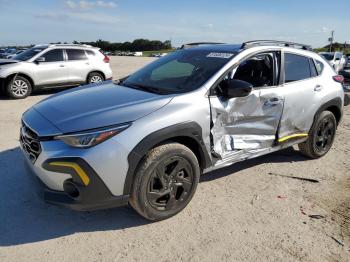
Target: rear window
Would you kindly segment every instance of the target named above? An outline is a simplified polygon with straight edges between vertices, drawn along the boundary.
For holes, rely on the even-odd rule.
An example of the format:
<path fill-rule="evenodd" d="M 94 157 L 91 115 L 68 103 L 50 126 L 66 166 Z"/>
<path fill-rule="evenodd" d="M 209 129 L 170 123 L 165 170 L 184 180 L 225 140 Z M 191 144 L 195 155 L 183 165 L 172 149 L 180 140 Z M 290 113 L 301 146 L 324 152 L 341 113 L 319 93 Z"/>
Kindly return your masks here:
<path fill-rule="evenodd" d="M 303 56 L 292 54 L 287 54 L 289 53 L 285 54 L 285 82 L 288 83 L 307 79 L 311 77 L 309 58 Z"/>
<path fill-rule="evenodd" d="M 66 49 L 67 54 L 68 58 L 68 60 L 83 60 L 87 59 L 87 57 L 84 50 L 76 49 Z"/>

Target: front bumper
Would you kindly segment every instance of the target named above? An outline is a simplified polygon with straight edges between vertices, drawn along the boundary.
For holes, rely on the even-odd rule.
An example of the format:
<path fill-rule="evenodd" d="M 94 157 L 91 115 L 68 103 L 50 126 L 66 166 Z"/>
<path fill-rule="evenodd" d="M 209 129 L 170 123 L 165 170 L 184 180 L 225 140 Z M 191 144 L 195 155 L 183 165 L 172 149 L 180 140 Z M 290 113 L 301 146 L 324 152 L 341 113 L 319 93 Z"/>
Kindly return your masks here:
<path fill-rule="evenodd" d="M 45 184 L 36 174 L 33 165 L 30 160 L 26 156 L 25 166 L 27 171 L 34 182 L 37 191 L 42 198 L 47 202 L 52 204 L 66 207 L 74 210 L 83 211 L 88 211 L 118 207 L 128 205 L 129 195 L 114 196 L 95 172 L 83 159 L 77 158 L 61 158 L 44 161 L 43 168 L 49 171 L 57 173 L 68 174 L 72 176 L 64 181 L 64 191 L 58 191 L 48 188 Z M 49 165 L 54 162 L 57 163 L 74 163 L 80 167 L 89 178 L 89 183 L 86 185 L 77 172 L 72 168 L 61 166 Z M 75 189 L 77 194 L 72 194 L 72 187 Z"/>

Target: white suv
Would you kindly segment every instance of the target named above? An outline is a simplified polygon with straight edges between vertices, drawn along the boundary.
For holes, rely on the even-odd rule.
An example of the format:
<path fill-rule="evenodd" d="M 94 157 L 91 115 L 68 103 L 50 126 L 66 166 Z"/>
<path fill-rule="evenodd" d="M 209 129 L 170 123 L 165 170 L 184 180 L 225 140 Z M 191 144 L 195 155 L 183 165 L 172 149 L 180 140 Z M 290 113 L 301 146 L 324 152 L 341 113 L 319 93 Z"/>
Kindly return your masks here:
<path fill-rule="evenodd" d="M 0 87 L 9 97 L 17 99 L 24 98 L 31 94 L 33 89 L 45 88 L 74 86 L 87 83 L 92 83 L 101 82 L 105 80 L 112 79 L 112 71 L 109 64 L 109 58 L 100 52 L 99 49 L 86 45 L 59 45 L 39 45 L 29 49 L 9 60 L 5 59 L 0 60 Z"/>

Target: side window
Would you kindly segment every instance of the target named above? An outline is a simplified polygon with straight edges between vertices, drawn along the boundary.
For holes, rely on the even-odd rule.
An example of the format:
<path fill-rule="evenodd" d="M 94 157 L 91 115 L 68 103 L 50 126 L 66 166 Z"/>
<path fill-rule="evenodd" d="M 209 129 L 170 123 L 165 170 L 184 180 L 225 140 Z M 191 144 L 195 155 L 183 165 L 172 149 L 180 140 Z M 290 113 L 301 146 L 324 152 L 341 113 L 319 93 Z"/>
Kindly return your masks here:
<path fill-rule="evenodd" d="M 315 64 L 313 60 L 313 59 L 310 58 L 309 60 L 311 73 L 311 77 L 315 77 L 318 76 L 318 73 L 316 69 Z"/>
<path fill-rule="evenodd" d="M 41 57 L 45 58 L 45 62 L 53 62 L 64 61 L 63 52 L 63 50 L 61 49 L 55 49 L 50 51 L 49 51 L 42 55 Z"/>
<path fill-rule="evenodd" d="M 285 82 L 288 83 L 307 79 L 311 77 L 311 72 L 310 67 L 309 58 L 303 56 L 292 54 L 285 53 Z"/>
<path fill-rule="evenodd" d="M 247 82 L 251 83 L 255 87 L 261 87 L 274 86 L 277 81 L 277 75 L 279 74 L 274 74 L 274 68 L 278 68 L 278 65 L 275 65 L 274 53 L 263 53 L 265 54 L 260 54 L 250 58 L 242 62 L 237 69 L 236 73 L 234 74 L 233 79 L 241 80 Z"/>
<path fill-rule="evenodd" d="M 321 75 L 323 71 L 324 67 L 324 64 L 321 62 L 317 60 L 314 60 L 317 72 L 318 72 L 318 75 Z"/>
<path fill-rule="evenodd" d="M 67 54 L 68 58 L 68 60 L 83 60 L 87 59 L 87 57 L 84 50 L 74 49 L 66 49 Z"/>
<path fill-rule="evenodd" d="M 90 50 L 85 50 L 86 53 L 88 57 L 92 57 L 96 55 L 95 52 L 94 52 Z"/>

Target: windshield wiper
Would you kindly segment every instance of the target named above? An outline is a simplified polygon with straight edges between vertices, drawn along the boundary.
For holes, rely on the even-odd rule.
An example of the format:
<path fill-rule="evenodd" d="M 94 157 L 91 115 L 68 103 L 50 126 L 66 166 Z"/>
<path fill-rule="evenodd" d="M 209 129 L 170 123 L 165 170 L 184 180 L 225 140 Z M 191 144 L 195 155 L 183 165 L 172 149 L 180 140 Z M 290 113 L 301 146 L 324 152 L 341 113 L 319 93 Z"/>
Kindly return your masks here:
<path fill-rule="evenodd" d="M 129 83 L 121 82 L 117 84 L 136 89 L 153 93 L 160 94 L 163 92 L 159 89 L 155 87 L 143 85 L 141 84 Z"/>

